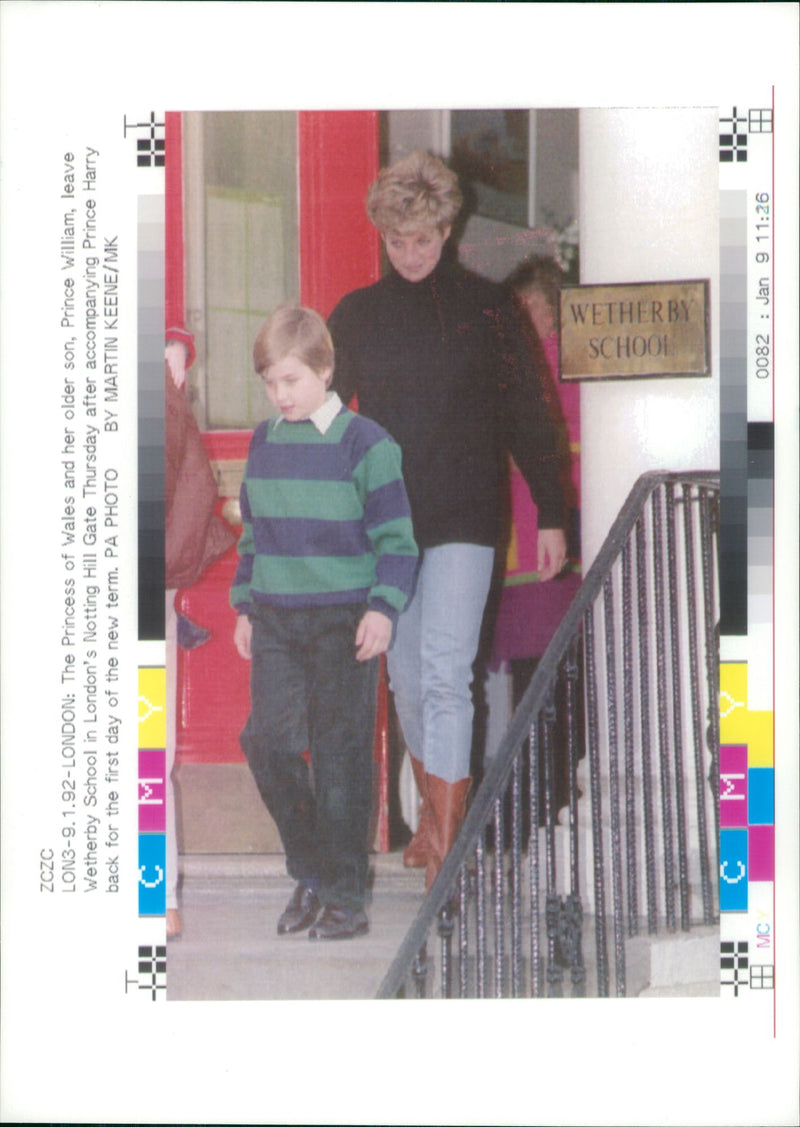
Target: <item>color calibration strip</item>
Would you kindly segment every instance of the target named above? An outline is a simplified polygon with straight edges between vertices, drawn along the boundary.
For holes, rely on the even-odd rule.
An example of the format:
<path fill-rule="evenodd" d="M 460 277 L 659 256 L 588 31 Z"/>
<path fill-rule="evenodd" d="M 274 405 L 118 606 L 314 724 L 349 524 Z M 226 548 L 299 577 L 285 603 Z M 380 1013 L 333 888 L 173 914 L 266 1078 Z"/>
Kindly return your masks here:
<path fill-rule="evenodd" d="M 719 542 L 721 583 L 720 598 L 720 632 L 725 636 L 747 635 L 747 566 L 746 543 L 747 469 L 747 367 L 745 327 L 747 323 L 747 192 L 741 188 L 720 192 L 720 524 Z"/>
<path fill-rule="evenodd" d="M 164 613 L 165 563 L 165 471 L 164 448 L 165 416 L 164 380 L 164 329 L 165 241 L 164 194 L 142 195 L 138 197 L 138 515 L 138 615 L 140 640 L 163 640 L 165 629 Z"/>
<path fill-rule="evenodd" d="M 774 355 L 773 316 L 774 187 L 773 166 L 774 114 L 773 93 L 720 109 L 720 346 L 721 440 L 720 595 L 721 664 L 720 669 L 720 976 L 722 996 L 745 1001 L 764 1015 L 764 1032 L 775 1030 L 775 766 L 773 673 Z"/>
<path fill-rule="evenodd" d="M 140 667 L 138 673 L 138 718 L 139 722 L 138 779 L 138 911 L 142 917 L 164 916 L 166 909 L 166 843 L 167 821 L 166 736 L 166 671 L 163 667 Z"/>
<path fill-rule="evenodd" d="M 157 944 L 164 944 L 167 876 L 167 820 L 168 816 L 166 753 L 165 582 L 165 412 L 164 379 L 165 209 L 163 165 L 150 163 L 146 174 L 149 192 L 137 198 L 138 378 L 138 612 L 139 659 L 138 678 L 138 908 L 142 940 Z M 151 951 L 162 952 L 160 978 L 166 979 L 166 948 L 156 945 Z"/>

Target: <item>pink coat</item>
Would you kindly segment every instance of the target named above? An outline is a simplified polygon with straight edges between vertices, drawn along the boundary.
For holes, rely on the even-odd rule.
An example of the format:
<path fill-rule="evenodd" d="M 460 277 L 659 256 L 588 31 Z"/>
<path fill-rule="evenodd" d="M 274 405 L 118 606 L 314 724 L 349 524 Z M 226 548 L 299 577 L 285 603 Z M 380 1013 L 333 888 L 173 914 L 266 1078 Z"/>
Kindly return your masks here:
<path fill-rule="evenodd" d="M 512 659 L 541 656 L 570 604 L 580 583 L 580 560 L 571 555 L 569 567 L 561 577 L 542 584 L 538 582 L 537 563 L 538 516 L 536 506 L 519 470 L 512 463 L 510 479 L 512 526 L 507 556 L 505 580 L 496 622 L 490 668 L 497 669 L 501 663 Z M 555 332 L 542 342 L 550 371 L 551 397 L 565 449 L 565 494 L 575 522 L 580 504 L 580 390 L 577 384 L 563 384 L 558 382 L 558 338 Z M 569 450 L 569 464 L 566 463 L 566 446 Z"/>

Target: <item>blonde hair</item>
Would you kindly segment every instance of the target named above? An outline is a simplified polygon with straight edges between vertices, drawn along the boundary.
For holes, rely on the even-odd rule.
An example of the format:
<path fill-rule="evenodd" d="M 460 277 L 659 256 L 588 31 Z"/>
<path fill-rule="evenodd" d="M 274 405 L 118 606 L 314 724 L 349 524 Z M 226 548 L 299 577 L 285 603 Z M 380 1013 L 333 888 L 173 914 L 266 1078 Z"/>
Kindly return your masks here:
<path fill-rule="evenodd" d="M 320 376 L 334 367 L 334 350 L 332 340 L 325 321 L 315 310 L 296 305 L 281 305 L 262 324 L 254 342 L 253 359 L 255 370 L 259 375 L 291 354 Z"/>
<path fill-rule="evenodd" d="M 417 227 L 437 227 L 441 233 L 453 223 L 461 208 L 463 201 L 457 175 L 439 158 L 427 152 L 417 149 L 391 166 L 383 169 L 368 190 L 366 205 L 367 217 L 381 231 L 403 231 Z"/>

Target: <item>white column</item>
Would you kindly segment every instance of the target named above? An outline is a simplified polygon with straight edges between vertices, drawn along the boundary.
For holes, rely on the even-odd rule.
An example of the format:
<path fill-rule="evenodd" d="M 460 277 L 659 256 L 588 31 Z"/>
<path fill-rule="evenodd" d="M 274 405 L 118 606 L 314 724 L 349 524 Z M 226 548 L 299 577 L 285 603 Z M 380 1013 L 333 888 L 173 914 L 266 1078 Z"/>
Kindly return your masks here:
<path fill-rule="evenodd" d="M 646 471 L 714 470 L 719 468 L 719 211 L 717 114 L 715 109 L 602 109 L 581 111 L 579 199 L 581 282 L 587 284 L 710 279 L 711 376 L 608 381 L 581 386 L 581 511 L 583 568 L 587 572 L 636 479 Z M 588 759 L 581 760 L 578 783 L 585 797 L 579 809 L 584 907 L 594 911 Z M 607 912 L 611 912 L 611 855 L 609 845 L 609 754 L 602 722 L 599 741 Z M 656 797 L 657 880 L 661 888 L 661 830 Z M 642 865 L 639 874 L 639 913 L 643 913 L 646 901 Z M 690 871 L 697 870 L 696 851 L 690 838 Z M 596 654 L 601 683 L 605 670 L 605 654 Z M 693 878 L 692 916 L 699 915 Z M 663 892 L 658 892 L 659 911 L 663 910 Z"/>
<path fill-rule="evenodd" d="M 582 551 L 584 571 L 592 563 L 637 476 L 648 470 L 702 470 L 719 468 L 719 421 L 718 312 L 719 304 L 718 129 L 716 108 L 700 109 L 588 109 L 580 113 L 580 250 L 582 283 L 638 282 L 710 278 L 712 377 L 641 379 L 581 385 Z"/>

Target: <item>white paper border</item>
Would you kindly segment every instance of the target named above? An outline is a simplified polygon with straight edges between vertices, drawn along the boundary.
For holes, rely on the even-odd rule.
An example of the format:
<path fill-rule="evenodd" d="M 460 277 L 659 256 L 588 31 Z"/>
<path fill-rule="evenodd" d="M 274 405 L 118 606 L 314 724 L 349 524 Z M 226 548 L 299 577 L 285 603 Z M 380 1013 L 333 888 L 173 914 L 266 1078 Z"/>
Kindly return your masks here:
<path fill-rule="evenodd" d="M 101 108 L 208 109 L 403 107 L 494 105 L 711 105 L 754 73 L 776 86 L 780 136 L 777 168 L 785 199 L 797 191 L 796 157 L 797 11 L 796 4 L 570 4 L 28 3 L 6 0 L 0 12 L 2 61 L 3 529 L 3 694 L 37 698 L 37 583 L 46 583 L 43 564 L 35 559 L 36 500 L 51 479 L 40 458 L 37 347 L 48 284 L 37 233 L 42 151 L 54 130 L 90 120 Z M 726 1007 L 707 1000 L 543 1003 L 431 1003 L 422 1028 L 417 1007 L 390 1003 L 201 1003 L 149 1008 L 110 998 L 107 1008 L 83 1012 L 72 989 L 63 1000 L 36 993 L 37 973 L 63 949 L 25 907 L 15 871 L 27 842 L 16 795 L 4 788 L 3 937 L 29 953 L 25 964 L 5 962 L 2 1053 L 3 1120 L 397 1123 L 790 1123 L 797 1113 L 797 778 L 777 797 L 778 856 L 794 886 L 794 898 L 783 885 L 776 933 L 783 980 L 777 1040 L 730 1041 Z M 776 745 L 797 747 L 796 519 L 797 389 L 778 386 L 775 476 L 782 491 L 776 511 L 776 603 L 795 612 L 778 615 Z M 796 372 L 796 229 L 782 209 L 782 236 L 795 251 L 778 262 L 777 313 L 784 328 L 777 370 Z M 8 730 L 4 724 L 3 759 L 21 756 L 30 767 L 25 802 L 37 801 L 35 725 Z M 21 975 L 31 983 L 26 1005 L 7 986 Z M 27 232 L 9 247 L 7 236 L 12 223 Z M 26 611 L 9 614 L 12 596 Z"/>

